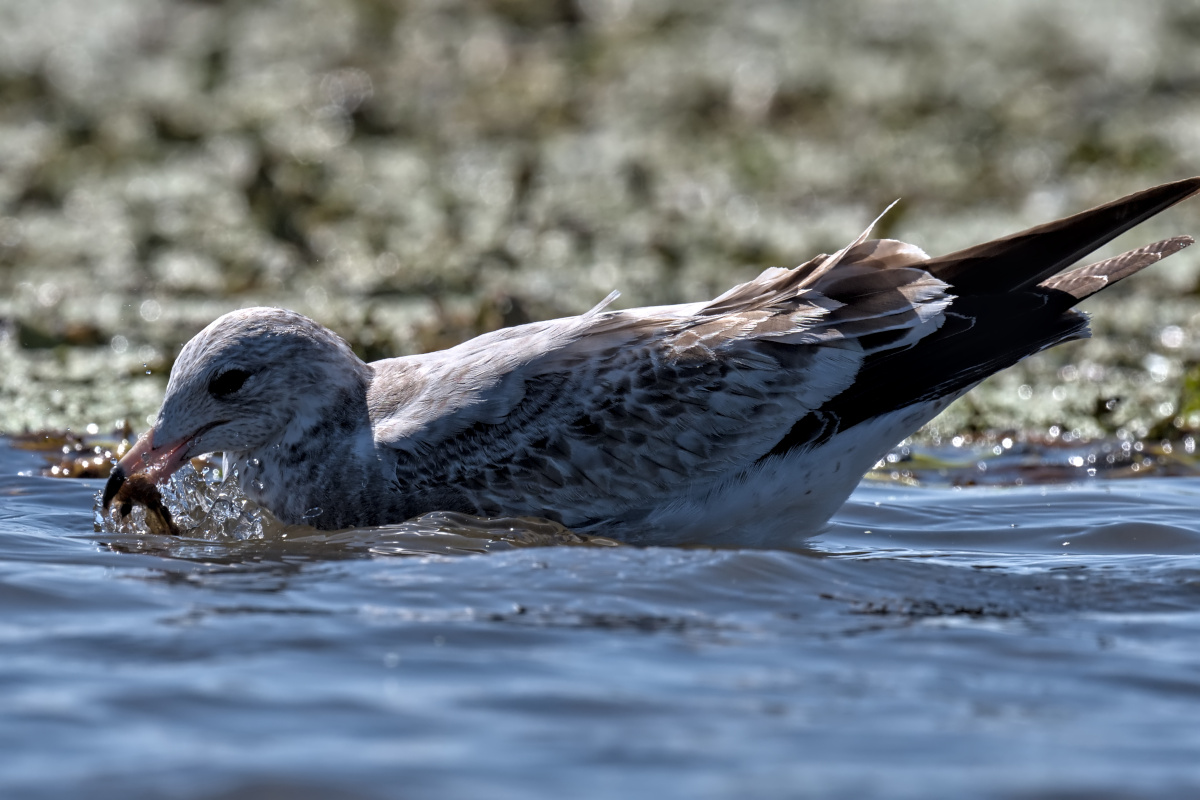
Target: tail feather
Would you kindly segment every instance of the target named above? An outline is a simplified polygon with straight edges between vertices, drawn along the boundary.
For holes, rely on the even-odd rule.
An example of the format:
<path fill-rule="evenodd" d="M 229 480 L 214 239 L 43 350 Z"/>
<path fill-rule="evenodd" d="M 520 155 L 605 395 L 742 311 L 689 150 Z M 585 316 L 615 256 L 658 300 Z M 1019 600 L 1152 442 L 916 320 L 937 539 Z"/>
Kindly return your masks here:
<path fill-rule="evenodd" d="M 1193 244 L 1195 240 L 1189 236 L 1177 236 L 1054 276 L 1039 284 L 1040 288 L 1064 292 L 1072 298 L 1069 305 L 1073 305 L 1106 287 L 1147 267 Z"/>

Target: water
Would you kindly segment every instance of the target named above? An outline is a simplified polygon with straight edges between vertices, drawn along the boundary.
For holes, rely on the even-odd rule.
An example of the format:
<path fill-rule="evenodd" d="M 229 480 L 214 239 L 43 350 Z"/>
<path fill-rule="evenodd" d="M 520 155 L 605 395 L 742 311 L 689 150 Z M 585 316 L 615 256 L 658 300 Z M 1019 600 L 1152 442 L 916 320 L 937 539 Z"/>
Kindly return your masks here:
<path fill-rule="evenodd" d="M 456 516 L 400 528 L 331 535 L 267 530 L 263 538 L 174 539 L 93 532 L 92 507 L 100 481 L 41 478 L 38 456 L 0 446 L 0 654 L 0 795 L 7 797 L 689 797 L 1191 797 L 1200 787 L 1200 519 L 1200 478 L 1157 478 L 1024 488 L 911 489 L 865 484 L 829 528 L 785 551 L 624 547 L 522 522 L 478 530 Z"/>

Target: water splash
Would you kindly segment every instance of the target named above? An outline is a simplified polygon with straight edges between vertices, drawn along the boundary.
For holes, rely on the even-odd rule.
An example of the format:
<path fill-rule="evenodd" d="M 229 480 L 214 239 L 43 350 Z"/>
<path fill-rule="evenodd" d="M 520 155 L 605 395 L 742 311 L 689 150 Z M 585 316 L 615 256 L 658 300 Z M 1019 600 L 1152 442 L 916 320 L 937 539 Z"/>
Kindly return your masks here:
<path fill-rule="evenodd" d="M 484 518 L 462 513 L 438 511 L 396 524 L 335 531 L 319 531 L 307 525 L 286 525 L 244 495 L 238 482 L 236 469 L 225 475 L 210 465 L 197 470 L 190 464 L 177 471 L 160 490 L 163 502 L 181 532 L 179 537 L 157 537 L 151 549 L 167 556 L 211 560 L 276 557 L 283 552 L 298 556 L 340 557 L 358 555 L 397 556 L 461 555 L 494 552 L 516 548 L 555 546 L 617 546 L 617 542 L 601 537 L 576 534 L 555 521 L 533 518 Z M 130 536 L 138 538 L 137 552 L 145 552 L 145 537 L 154 536 L 145 508 L 137 504 L 123 520 L 114 506 L 106 513 L 102 506 L 102 494 L 97 492 L 94 502 L 94 530 L 113 537 Z M 323 510 L 314 507 L 304 519 L 316 518 Z M 196 548 L 197 541 L 212 543 Z"/>
<path fill-rule="evenodd" d="M 216 467 L 208 466 L 198 470 L 190 463 L 171 476 L 161 490 L 163 502 L 178 526 L 183 537 L 211 541 L 244 541 L 264 538 L 264 510 L 244 495 L 238 483 L 236 469 L 224 475 Z M 144 508 L 136 504 L 128 516 L 122 519 L 115 508 L 104 512 L 101 493 L 97 493 L 94 505 L 94 528 L 97 533 L 118 534 L 147 534 L 151 531 Z"/>

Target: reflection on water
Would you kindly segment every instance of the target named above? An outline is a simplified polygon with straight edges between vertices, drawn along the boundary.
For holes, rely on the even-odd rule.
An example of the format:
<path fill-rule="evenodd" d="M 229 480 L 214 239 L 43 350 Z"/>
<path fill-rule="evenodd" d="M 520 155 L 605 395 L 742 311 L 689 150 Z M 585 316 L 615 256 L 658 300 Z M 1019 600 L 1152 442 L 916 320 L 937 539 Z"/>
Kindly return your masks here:
<path fill-rule="evenodd" d="M 94 527 L 92 509 L 101 482 L 44 479 L 32 454 L 0 451 L 0 687 L 0 786 L 5 796 L 221 797 L 286 796 L 433 797 L 615 796 L 792 797 L 802 788 L 813 795 L 911 797 L 1178 796 L 1200 787 L 1194 722 L 1200 709 L 1200 521 L 1195 513 L 1200 478 L 1159 478 L 1026 487 L 908 488 L 897 482 L 865 483 L 828 528 L 798 534 L 792 549 L 635 548 L 579 537 L 548 522 L 432 515 L 398 526 L 326 534 L 265 521 L 261 539 L 194 531 L 178 539 Z"/>

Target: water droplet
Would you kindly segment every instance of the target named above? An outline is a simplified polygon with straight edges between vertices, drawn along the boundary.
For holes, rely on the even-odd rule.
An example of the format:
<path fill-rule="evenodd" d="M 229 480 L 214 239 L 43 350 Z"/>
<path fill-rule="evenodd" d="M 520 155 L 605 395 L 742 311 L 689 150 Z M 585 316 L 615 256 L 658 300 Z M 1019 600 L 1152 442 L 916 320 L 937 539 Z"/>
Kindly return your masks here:
<path fill-rule="evenodd" d="M 161 306 L 155 299 L 147 299 L 140 305 L 139 312 L 141 317 L 148 322 L 156 321 L 161 316 Z"/>
<path fill-rule="evenodd" d="M 242 494 L 236 480 L 236 470 L 231 470 L 228 479 L 222 480 L 218 470 L 206 467 L 201 473 L 188 464 L 175 473 L 160 489 L 164 504 L 186 537 L 216 541 L 230 537 L 241 540 L 265 538 L 261 511 Z M 95 527 L 98 532 L 142 535 L 149 532 L 143 507 L 135 506 L 128 518 L 120 519 L 114 511 L 106 515 L 100 507 L 101 496 L 98 492 L 94 506 Z"/>

